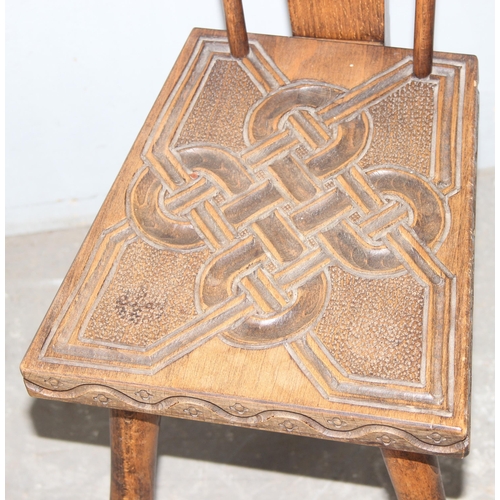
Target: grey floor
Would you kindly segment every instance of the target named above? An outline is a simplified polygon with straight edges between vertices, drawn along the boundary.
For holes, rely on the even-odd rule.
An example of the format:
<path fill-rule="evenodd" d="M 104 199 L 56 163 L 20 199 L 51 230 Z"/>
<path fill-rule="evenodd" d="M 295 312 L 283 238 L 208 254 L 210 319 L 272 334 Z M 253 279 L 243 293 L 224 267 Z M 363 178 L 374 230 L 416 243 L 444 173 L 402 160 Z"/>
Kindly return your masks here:
<path fill-rule="evenodd" d="M 18 366 L 31 340 L 86 233 L 86 228 L 6 238 L 6 499 L 19 499 L 107 499 L 109 494 L 109 439 L 107 409 L 30 399 L 25 390 Z M 157 490 L 157 499 L 265 499 L 281 500 L 358 499 L 378 500 L 395 498 L 378 449 L 298 437 L 167 418 L 162 418 L 160 439 Z M 464 460 L 445 458 L 440 460 L 446 492 L 449 498 L 489 500 L 494 497 L 494 169 L 486 169 L 479 172 L 476 243 L 471 454 Z"/>

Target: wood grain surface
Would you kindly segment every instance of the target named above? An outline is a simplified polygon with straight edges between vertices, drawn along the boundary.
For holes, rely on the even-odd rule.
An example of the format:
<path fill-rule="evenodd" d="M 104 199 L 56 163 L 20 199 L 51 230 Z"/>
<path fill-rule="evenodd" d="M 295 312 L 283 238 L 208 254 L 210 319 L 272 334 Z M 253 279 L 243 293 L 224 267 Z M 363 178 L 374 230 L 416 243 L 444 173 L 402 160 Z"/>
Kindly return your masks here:
<path fill-rule="evenodd" d="M 110 410 L 111 465 L 111 500 L 154 500 L 154 480 L 156 472 L 156 462 L 160 416 L 119 410 Z"/>
<path fill-rule="evenodd" d="M 224 9 L 229 42 L 231 53 L 234 57 L 241 58 L 247 55 L 249 50 L 248 43 L 248 38 L 243 11 L 242 0 L 224 0 Z"/>
<path fill-rule="evenodd" d="M 398 500 L 445 500 L 445 494 L 441 478 L 440 469 L 437 457 L 429 455 L 424 455 L 387 449 L 382 449 L 382 454 L 394 487 Z"/>
<path fill-rule="evenodd" d="M 289 9 L 293 35 L 297 36 L 343 40 L 374 42 L 384 44 L 384 0 L 311 0 L 306 2 L 299 0 L 288 0 Z"/>
<path fill-rule="evenodd" d="M 435 8 L 435 0 L 416 0 L 414 40 L 414 55 L 415 75 L 420 78 L 425 78 L 431 73 L 432 69 L 433 47 L 434 30 Z"/>
<path fill-rule="evenodd" d="M 475 57 L 436 53 L 431 75 L 424 80 L 413 76 L 412 51 L 368 44 L 250 35 L 248 56 L 233 59 L 224 32 L 197 29 L 192 32 L 23 362 L 22 373 L 31 395 L 138 412 L 175 416 L 424 453 L 462 456 L 468 452 L 475 166 L 477 105 L 477 62 Z"/>

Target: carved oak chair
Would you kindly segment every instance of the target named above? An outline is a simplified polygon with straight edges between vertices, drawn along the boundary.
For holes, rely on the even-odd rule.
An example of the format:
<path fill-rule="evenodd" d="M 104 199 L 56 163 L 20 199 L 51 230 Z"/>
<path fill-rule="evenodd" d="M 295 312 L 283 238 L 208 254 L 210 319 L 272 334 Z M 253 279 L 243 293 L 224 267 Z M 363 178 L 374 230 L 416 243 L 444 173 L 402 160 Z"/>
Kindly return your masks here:
<path fill-rule="evenodd" d="M 294 37 L 247 35 L 240 1 L 225 0 L 229 42 L 224 31 L 194 29 L 177 61 L 21 366 L 26 385 L 31 396 L 107 407 L 111 409 L 112 499 L 151 499 L 160 415 L 166 415 L 380 447 L 399 498 L 444 498 L 436 455 L 466 456 L 469 446 L 470 361 L 477 98 L 477 64 L 476 57 L 432 52 L 434 1 L 417 1 L 414 51 L 384 47 L 384 0 L 316 1 L 288 0 Z"/>

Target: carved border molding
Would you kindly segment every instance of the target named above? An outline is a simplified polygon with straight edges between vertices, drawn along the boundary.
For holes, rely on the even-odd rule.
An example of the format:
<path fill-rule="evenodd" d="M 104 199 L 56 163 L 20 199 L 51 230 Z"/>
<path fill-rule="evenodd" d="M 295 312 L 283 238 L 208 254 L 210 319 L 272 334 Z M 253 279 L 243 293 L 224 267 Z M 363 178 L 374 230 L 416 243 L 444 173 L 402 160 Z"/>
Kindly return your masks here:
<path fill-rule="evenodd" d="M 65 391 L 51 390 L 25 380 L 26 387 L 32 396 L 69 402 L 75 402 L 109 408 L 123 409 L 180 418 L 189 418 L 198 420 L 299 435 L 326 439 L 412 451 L 419 450 L 424 453 L 431 454 L 463 457 L 468 453 L 469 439 L 449 444 L 438 444 L 451 441 L 435 431 L 428 430 L 425 437 L 434 444 L 425 441 L 406 431 L 387 425 L 361 425 L 345 430 L 341 428 L 348 426 L 344 416 L 331 418 L 325 421 L 335 428 L 327 427 L 311 417 L 290 411 L 282 410 L 267 410 L 254 412 L 238 402 L 228 406 L 228 410 L 208 401 L 193 397 L 181 396 L 170 396 L 153 403 L 147 402 L 153 395 L 144 390 L 138 390 L 135 395 L 143 400 L 143 403 L 120 391 L 102 385 L 92 384 L 81 385 Z M 56 378 L 51 378 L 47 381 L 53 386 L 58 386 Z"/>

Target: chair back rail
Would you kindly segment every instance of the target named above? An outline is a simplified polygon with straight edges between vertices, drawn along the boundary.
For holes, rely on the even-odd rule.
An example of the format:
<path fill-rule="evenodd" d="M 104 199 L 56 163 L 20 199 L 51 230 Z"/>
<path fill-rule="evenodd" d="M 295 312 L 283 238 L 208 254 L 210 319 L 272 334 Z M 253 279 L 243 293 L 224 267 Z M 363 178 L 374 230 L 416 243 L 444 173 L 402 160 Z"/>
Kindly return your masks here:
<path fill-rule="evenodd" d="M 384 0 L 288 0 L 292 31 L 294 36 L 356 41 L 362 41 L 384 43 Z"/>

